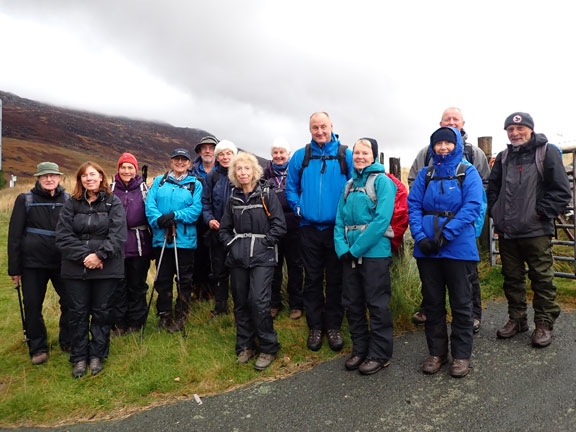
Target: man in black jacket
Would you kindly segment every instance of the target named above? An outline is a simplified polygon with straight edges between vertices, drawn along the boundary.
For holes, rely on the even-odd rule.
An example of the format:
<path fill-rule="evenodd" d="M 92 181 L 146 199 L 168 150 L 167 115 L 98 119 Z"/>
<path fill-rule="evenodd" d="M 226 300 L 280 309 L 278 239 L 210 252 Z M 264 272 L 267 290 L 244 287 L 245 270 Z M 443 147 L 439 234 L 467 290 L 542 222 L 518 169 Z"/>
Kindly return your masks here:
<path fill-rule="evenodd" d="M 562 161 L 561 153 L 556 146 L 549 144 L 545 135 L 533 132 L 534 122 L 529 113 L 515 112 L 506 118 L 505 127 L 510 143 L 504 151 L 498 154 L 489 179 L 487 196 L 490 215 L 494 221 L 495 231 L 498 235 L 504 282 L 503 288 L 508 301 L 509 319 L 505 326 L 497 331 L 497 336 L 503 339 L 512 338 L 516 333 L 528 330 L 527 316 L 525 264 L 529 267 L 528 274 L 534 294 L 533 302 L 535 329 L 532 335 L 532 344 L 536 347 L 547 347 L 552 341 L 553 324 L 561 311 L 556 299 L 551 239 L 554 234 L 554 219 L 563 212 L 571 199 L 570 186 Z"/>
<path fill-rule="evenodd" d="M 47 333 L 42 314 L 42 308 L 48 282 L 50 280 L 60 298 L 61 309 L 59 343 L 62 351 L 70 351 L 70 338 L 68 326 L 68 308 L 64 285 L 60 275 L 60 254 L 55 245 L 54 232 L 63 203 L 69 196 L 59 184 L 61 176 L 58 165 L 51 162 L 43 162 L 37 165 L 37 182 L 30 192 L 20 194 L 16 199 L 10 221 L 8 239 L 8 273 L 17 286 L 21 281 L 25 314 L 25 325 L 30 355 L 34 366 L 46 362 L 48 355 Z"/>

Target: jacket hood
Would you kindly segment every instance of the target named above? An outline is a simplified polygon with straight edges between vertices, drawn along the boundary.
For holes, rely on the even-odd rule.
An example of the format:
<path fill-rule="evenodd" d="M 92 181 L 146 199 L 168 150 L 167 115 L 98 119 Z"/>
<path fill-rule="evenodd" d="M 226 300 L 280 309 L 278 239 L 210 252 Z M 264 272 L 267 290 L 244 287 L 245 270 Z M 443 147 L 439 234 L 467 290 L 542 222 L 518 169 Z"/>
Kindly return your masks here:
<path fill-rule="evenodd" d="M 459 130 L 455 128 L 451 127 L 442 127 L 435 131 L 434 133 L 442 129 L 449 129 L 455 134 L 456 138 L 456 143 L 455 147 L 449 154 L 444 157 L 435 153 L 433 149 L 432 138 L 432 133 L 430 140 L 429 151 L 432 155 L 433 160 L 434 164 L 442 164 L 447 166 L 452 165 L 456 166 L 462 159 L 463 155 L 463 143 L 462 136 Z"/>
<path fill-rule="evenodd" d="M 323 154 L 332 151 L 337 151 L 339 145 L 341 144 L 339 140 L 339 136 L 333 132 L 331 134 L 331 141 L 325 143 L 322 147 L 312 139 L 311 142 L 312 149 L 317 153 Z"/>
<path fill-rule="evenodd" d="M 524 152 L 533 151 L 537 147 L 544 145 L 548 143 L 548 139 L 544 134 L 540 133 L 534 133 L 533 131 L 530 141 L 524 145 L 514 146 L 511 144 L 507 144 L 509 151 L 514 152 Z"/>
<path fill-rule="evenodd" d="M 138 174 L 137 174 L 135 178 L 131 179 L 127 186 L 126 186 L 117 172 L 115 175 L 115 181 L 116 183 L 115 188 L 118 188 L 122 190 L 126 190 L 130 191 L 135 189 L 139 189 L 140 185 L 143 181 L 142 177 Z"/>
<path fill-rule="evenodd" d="M 372 163 L 374 164 L 369 165 L 360 171 L 359 171 L 355 169 L 353 171 L 353 178 L 356 179 L 366 176 L 373 173 L 386 173 L 384 165 L 381 164 L 377 162 Z"/>

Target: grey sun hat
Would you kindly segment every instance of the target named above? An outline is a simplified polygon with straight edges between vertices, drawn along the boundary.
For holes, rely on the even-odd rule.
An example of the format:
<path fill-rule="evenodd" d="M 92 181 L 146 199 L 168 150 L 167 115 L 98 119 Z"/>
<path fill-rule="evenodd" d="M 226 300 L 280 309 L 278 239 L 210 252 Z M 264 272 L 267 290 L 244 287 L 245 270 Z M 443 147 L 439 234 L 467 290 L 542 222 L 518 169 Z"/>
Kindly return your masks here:
<path fill-rule="evenodd" d="M 212 136 L 204 136 L 200 141 L 195 147 L 194 149 L 195 153 L 199 154 L 202 145 L 206 144 L 216 146 L 219 142 L 219 141 L 216 137 Z"/>
<path fill-rule="evenodd" d="M 53 162 L 42 162 L 37 165 L 37 172 L 33 175 L 37 177 L 48 174 L 53 174 L 62 175 L 63 173 L 59 171 L 59 165 Z"/>

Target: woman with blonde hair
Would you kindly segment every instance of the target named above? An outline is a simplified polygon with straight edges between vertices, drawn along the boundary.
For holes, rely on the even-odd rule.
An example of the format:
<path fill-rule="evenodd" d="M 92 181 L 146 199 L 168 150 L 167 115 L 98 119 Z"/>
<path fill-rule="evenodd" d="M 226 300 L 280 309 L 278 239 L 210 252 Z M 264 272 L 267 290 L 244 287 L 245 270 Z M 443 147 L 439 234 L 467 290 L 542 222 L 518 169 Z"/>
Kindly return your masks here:
<path fill-rule="evenodd" d="M 239 364 L 247 363 L 256 353 L 255 340 L 257 336 L 260 354 L 254 365 L 257 370 L 264 370 L 271 364 L 280 348 L 270 312 L 271 294 L 271 286 L 275 268 L 277 264 L 277 243 L 286 232 L 286 225 L 281 204 L 267 181 L 261 180 L 262 169 L 254 155 L 240 151 L 230 164 L 228 176 L 234 187 L 224 211 L 220 226 L 220 240 L 228 249 L 226 263 L 231 275 L 231 287 L 234 303 L 234 312 L 237 328 L 236 352 Z"/>
<path fill-rule="evenodd" d="M 126 240 L 126 217 L 121 201 L 110 190 L 107 178 L 101 167 L 93 162 L 85 162 L 79 168 L 76 175 L 76 184 L 71 198 L 64 203 L 56 230 L 56 244 L 62 254 L 61 275 L 65 282 L 70 306 L 71 352 L 70 361 L 74 364 L 73 377 L 79 378 L 85 375 L 88 361 L 92 376 L 102 371 L 102 360 L 108 356 L 110 339 L 109 301 L 119 280 L 124 277 L 124 244 Z"/>

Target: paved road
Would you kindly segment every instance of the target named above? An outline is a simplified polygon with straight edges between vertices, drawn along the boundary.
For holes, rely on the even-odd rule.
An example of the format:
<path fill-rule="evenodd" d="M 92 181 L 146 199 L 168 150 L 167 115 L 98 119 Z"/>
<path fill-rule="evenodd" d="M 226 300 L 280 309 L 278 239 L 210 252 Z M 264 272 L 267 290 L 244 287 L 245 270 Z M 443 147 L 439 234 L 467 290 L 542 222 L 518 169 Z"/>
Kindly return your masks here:
<path fill-rule="evenodd" d="M 563 313 L 557 322 L 554 343 L 546 349 L 533 349 L 530 344 L 530 331 L 506 341 L 496 339 L 494 331 L 506 321 L 506 304 L 490 303 L 484 313 L 482 330 L 475 338 L 472 373 L 462 379 L 450 378 L 447 366 L 434 376 L 423 375 L 420 371 L 421 361 L 427 356 L 423 331 L 395 338 L 395 353 L 392 365 L 375 375 L 367 377 L 343 370 L 344 357 L 338 358 L 286 379 L 255 384 L 250 387 L 203 399 L 203 404 L 199 405 L 193 400 L 148 410 L 119 421 L 77 424 L 52 430 L 78 432 L 113 431 L 118 432 L 145 431 L 386 431 L 496 432 L 501 431 L 576 431 L 576 313 Z M 23 432 L 36 429 L 22 428 Z"/>

